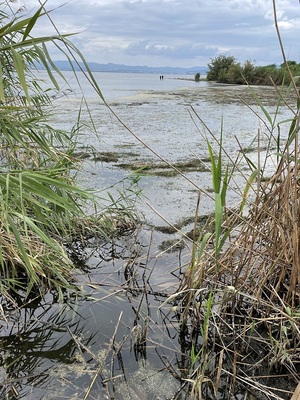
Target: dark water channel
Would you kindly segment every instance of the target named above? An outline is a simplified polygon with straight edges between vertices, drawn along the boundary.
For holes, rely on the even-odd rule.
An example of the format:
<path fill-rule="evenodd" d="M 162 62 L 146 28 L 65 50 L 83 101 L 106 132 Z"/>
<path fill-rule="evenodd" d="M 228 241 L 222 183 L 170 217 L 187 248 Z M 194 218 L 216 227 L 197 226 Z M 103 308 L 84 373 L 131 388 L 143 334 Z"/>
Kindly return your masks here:
<path fill-rule="evenodd" d="M 164 304 L 168 295 L 172 294 L 178 283 L 178 277 L 181 271 L 178 267 L 183 264 L 184 255 L 182 251 L 168 252 L 161 255 L 151 250 L 151 246 L 156 247 L 155 241 L 164 239 L 160 233 L 157 238 L 151 230 L 144 229 L 130 235 L 117 239 L 112 243 L 94 244 L 85 249 L 84 260 L 81 260 L 77 279 L 87 295 L 83 298 L 65 299 L 65 303 L 59 306 L 55 295 L 49 293 L 44 302 L 37 299 L 30 301 L 17 312 L 3 308 L 8 322 L 2 321 L 1 332 L 1 398 L 8 399 L 169 399 L 180 390 L 187 356 L 178 339 L 178 318 L 170 303 Z"/>

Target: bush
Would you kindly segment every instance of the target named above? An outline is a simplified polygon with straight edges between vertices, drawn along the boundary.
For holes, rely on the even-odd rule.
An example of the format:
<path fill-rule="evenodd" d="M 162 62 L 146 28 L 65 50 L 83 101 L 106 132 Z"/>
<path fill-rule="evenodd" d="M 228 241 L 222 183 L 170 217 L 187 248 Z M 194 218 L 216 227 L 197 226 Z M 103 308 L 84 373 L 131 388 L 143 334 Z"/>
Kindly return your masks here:
<path fill-rule="evenodd" d="M 231 56 L 227 57 L 223 55 L 213 58 L 210 64 L 208 64 L 208 68 L 209 68 L 207 75 L 207 80 L 211 81 L 224 82 L 226 81 L 226 74 L 230 66 L 235 63 L 235 58 Z"/>
<path fill-rule="evenodd" d="M 243 66 L 236 62 L 234 57 L 219 56 L 212 60 L 212 61 L 208 66 L 209 70 L 206 78 L 210 81 L 216 81 L 220 83 L 242 84 L 257 85 L 269 85 L 276 84 L 274 85 L 291 84 L 291 77 L 300 76 L 300 64 L 298 64 L 294 61 L 288 61 L 279 67 L 275 64 L 255 67 L 253 63 L 249 60 L 246 61 Z"/>

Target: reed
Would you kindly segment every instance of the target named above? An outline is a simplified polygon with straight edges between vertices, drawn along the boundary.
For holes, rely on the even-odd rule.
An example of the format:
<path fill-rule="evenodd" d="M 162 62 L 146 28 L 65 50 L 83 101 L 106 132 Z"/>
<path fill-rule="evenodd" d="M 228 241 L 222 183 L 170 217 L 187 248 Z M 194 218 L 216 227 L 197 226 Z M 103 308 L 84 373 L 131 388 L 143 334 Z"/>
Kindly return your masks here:
<path fill-rule="evenodd" d="M 52 109 L 52 101 L 48 93 L 52 90 L 61 91 L 57 78 L 66 83 L 65 76 L 55 67 L 47 49 L 48 44 L 54 44 L 60 52 L 68 57 L 70 64 L 81 61 L 85 66 L 84 74 L 103 101 L 105 101 L 83 56 L 69 40 L 67 35 L 59 34 L 47 37 L 36 37 L 31 34 L 40 19 L 48 17 L 52 23 L 50 13 L 45 10 L 45 4 L 41 5 L 33 16 L 23 18 L 22 12 L 15 14 L 10 13 L 9 1 L 0 1 L 3 10 L 0 14 L 0 125 L 1 132 L 0 145 L 0 274 L 1 281 L 0 292 L 9 302 L 13 293 L 23 293 L 25 298 L 33 292 L 42 296 L 50 289 L 58 290 L 61 300 L 64 292 L 77 289 L 72 276 L 74 265 L 70 256 L 70 241 L 84 236 L 81 230 L 97 235 L 116 231 L 130 219 L 130 207 L 121 208 L 113 197 L 106 218 L 98 209 L 102 210 L 99 199 L 92 192 L 77 186 L 75 182 L 76 172 L 80 165 L 80 161 L 76 156 L 78 145 L 78 130 L 81 125 L 81 110 L 71 132 L 66 132 L 53 128 L 47 120 Z M 46 83 L 41 81 L 37 72 L 41 65 L 45 68 L 49 87 L 45 87 Z M 115 222 L 120 216 L 120 224 Z"/>
<path fill-rule="evenodd" d="M 299 337 L 300 330 L 299 307 L 300 270 L 299 265 L 300 196 L 299 175 L 299 142 L 300 100 L 298 78 L 292 76 L 281 44 L 289 85 L 275 86 L 278 98 L 275 112 L 272 116 L 257 98 L 257 104 L 261 112 L 264 129 L 259 129 L 257 137 L 257 163 L 249 159 L 247 152 L 241 149 L 242 158 L 222 171 L 222 166 L 229 162 L 222 144 L 222 128 L 219 141 L 213 134 L 208 142 L 208 150 L 211 161 L 212 180 L 215 196 L 215 229 L 209 238 L 204 235 L 194 241 L 192 260 L 178 291 L 183 316 L 184 336 L 192 341 L 191 350 L 190 391 L 198 399 L 211 395 L 216 397 L 226 382 L 228 393 L 233 394 L 243 390 L 253 394 L 264 393 L 278 399 L 286 398 L 284 391 L 280 391 L 279 381 L 272 380 L 272 374 L 281 372 L 292 387 L 296 387 L 300 371 L 299 358 Z M 237 207 L 230 213 L 227 207 L 226 194 L 230 189 L 235 173 L 240 171 L 239 162 L 248 164 L 249 172 L 244 176 L 245 182 Z M 279 121 L 279 111 L 282 106 L 290 108 L 292 116 L 289 120 Z M 269 137 L 265 151 L 261 147 L 261 135 Z M 210 395 L 203 386 L 203 381 L 209 382 Z M 212 140 L 219 150 L 214 154 Z M 264 378 L 259 377 L 264 369 L 267 373 Z M 276 7 L 273 1 L 275 23 L 276 19 Z M 196 117 L 204 125 L 201 116 Z M 290 106 L 292 98 L 295 107 Z M 270 163 L 273 171 L 270 176 Z M 272 381 L 272 386 L 265 384 Z M 280 34 L 277 30 L 280 43 Z"/>

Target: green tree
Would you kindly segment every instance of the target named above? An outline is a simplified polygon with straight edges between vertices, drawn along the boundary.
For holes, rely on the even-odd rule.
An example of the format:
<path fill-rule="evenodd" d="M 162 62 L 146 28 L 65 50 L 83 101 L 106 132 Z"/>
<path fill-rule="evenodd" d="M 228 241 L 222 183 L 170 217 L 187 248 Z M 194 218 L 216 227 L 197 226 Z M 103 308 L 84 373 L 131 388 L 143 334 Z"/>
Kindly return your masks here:
<path fill-rule="evenodd" d="M 195 81 L 198 82 L 200 81 L 200 73 L 199 72 L 195 74 Z"/>
<path fill-rule="evenodd" d="M 277 84 L 281 84 L 281 74 L 279 70 L 276 65 L 277 64 L 271 64 L 269 65 L 256 67 L 254 73 L 254 81 L 251 83 L 255 84 L 266 85 L 271 85 L 272 83 Z"/>
<path fill-rule="evenodd" d="M 244 80 L 242 74 L 242 69 L 240 64 L 238 63 L 234 63 L 230 65 L 224 77 L 224 78 L 223 82 L 226 83 L 236 84 L 240 84 L 244 83 Z"/>
<path fill-rule="evenodd" d="M 296 61 L 290 60 L 288 60 L 286 64 L 284 63 L 280 65 L 280 69 L 279 69 L 281 76 L 281 80 L 286 84 L 290 84 L 291 82 L 291 78 L 290 73 L 293 77 L 300 76 L 300 63 L 299 65 Z"/>
<path fill-rule="evenodd" d="M 226 74 L 230 66 L 235 63 L 235 58 L 232 56 L 227 56 L 221 55 L 211 60 L 213 61 L 211 61 L 208 65 L 208 67 L 207 80 L 212 81 L 222 82 L 226 82 Z"/>
<path fill-rule="evenodd" d="M 255 66 L 254 63 L 249 60 L 246 61 L 242 67 L 240 63 L 236 62 L 234 57 L 219 56 L 212 60 L 211 64 L 208 64 L 209 70 L 207 76 L 207 80 L 214 80 L 221 83 L 240 84 L 246 83 L 251 85 L 272 85 L 290 84 L 292 75 L 292 77 L 300 76 L 300 64 L 294 61 L 289 60 L 286 64 L 281 64 L 280 68 L 276 64 L 272 64 L 264 66 Z"/>
<path fill-rule="evenodd" d="M 243 83 L 245 83 L 252 84 L 255 77 L 255 66 L 253 62 L 247 59 L 242 68 L 242 73 L 244 81 Z"/>

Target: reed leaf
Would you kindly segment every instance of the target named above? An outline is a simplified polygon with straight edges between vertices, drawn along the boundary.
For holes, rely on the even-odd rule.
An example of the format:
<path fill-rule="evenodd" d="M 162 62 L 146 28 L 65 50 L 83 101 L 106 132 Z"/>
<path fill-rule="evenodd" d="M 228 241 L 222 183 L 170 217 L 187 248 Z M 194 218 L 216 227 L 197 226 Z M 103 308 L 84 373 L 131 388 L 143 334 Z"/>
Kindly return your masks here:
<path fill-rule="evenodd" d="M 59 90 L 59 86 L 48 64 L 47 60 L 45 56 L 45 49 L 41 50 L 36 44 L 34 47 L 34 48 L 39 57 L 39 62 L 41 62 L 44 66 L 51 81 L 56 89 L 57 90 Z M 51 67 L 53 67 L 52 64 Z"/>
<path fill-rule="evenodd" d="M 66 36 L 62 39 L 67 48 L 73 56 L 74 52 L 79 58 L 79 60 L 83 63 L 84 68 L 81 67 L 79 62 L 77 61 L 76 62 L 77 65 L 85 75 L 89 81 L 95 91 L 104 103 L 106 104 L 106 101 L 98 84 L 89 66 L 84 57 L 78 48 L 74 46 L 74 44 L 68 40 Z M 68 54 L 64 52 L 67 58 L 68 59 L 74 73 L 76 74 L 73 63 L 70 58 Z M 78 58 L 76 57 L 75 57 L 76 61 Z M 63 51 L 61 48 L 59 50 Z"/>
<path fill-rule="evenodd" d="M 221 195 L 221 203 L 223 207 L 225 206 L 226 202 L 226 197 L 229 181 L 229 169 L 227 166 L 226 169 L 222 184 Z"/>
<path fill-rule="evenodd" d="M 50 203 L 58 205 L 67 210 L 80 212 L 80 205 L 72 198 L 71 193 L 81 194 L 86 199 L 90 197 L 85 191 L 74 186 L 68 184 L 58 179 L 48 177 L 42 174 L 34 172 L 25 171 L 17 174 L 8 174 L 4 176 L 0 174 L 0 185 L 4 185 L 6 181 L 6 188 L 7 192 L 6 195 L 8 198 L 10 191 L 13 193 L 20 192 L 20 181 L 22 181 L 22 192 L 23 200 L 27 200 L 29 202 L 37 203 L 33 197 L 44 199 L 48 204 Z M 67 194 L 65 197 L 61 196 L 62 192 L 57 193 L 57 189 L 61 189 Z M 42 207 L 44 203 L 38 203 Z"/>
<path fill-rule="evenodd" d="M 207 244 L 208 241 L 211 237 L 213 235 L 209 232 L 207 232 L 204 236 L 200 243 L 200 245 L 198 250 L 198 254 L 199 260 L 203 254 Z"/>
<path fill-rule="evenodd" d="M 25 28 L 28 24 L 30 22 L 31 18 L 24 18 L 26 19 L 21 19 L 16 22 L 16 19 L 15 19 L 8 23 L 4 25 L 0 28 L 0 38 L 9 36 L 11 34 L 15 34 L 15 33 L 20 31 Z"/>
<path fill-rule="evenodd" d="M 65 262 L 69 262 L 69 261 L 66 255 L 62 250 L 62 249 L 63 248 L 41 229 L 38 226 L 34 220 L 23 214 L 22 214 L 15 212 L 11 214 L 15 216 L 16 216 L 19 220 L 25 221 L 23 222 L 30 227 L 38 236 L 41 240 L 43 242 L 56 253 L 60 256 L 63 261 L 63 259 L 65 254 Z"/>
<path fill-rule="evenodd" d="M 211 162 L 212 170 L 212 176 L 214 192 L 217 193 L 219 193 L 220 187 L 220 181 L 218 171 L 218 163 L 216 163 L 215 159 L 211 145 L 207 139 L 207 144 L 210 158 Z"/>
<path fill-rule="evenodd" d="M 44 5 L 42 5 L 36 12 L 28 21 L 27 19 L 26 28 L 23 35 L 22 41 L 24 42 L 34 27 L 37 21 L 41 16 Z"/>
<path fill-rule="evenodd" d="M 260 99 L 257 95 L 254 89 L 250 86 L 249 85 L 250 90 L 251 90 L 254 97 L 258 105 L 262 111 L 264 115 L 270 124 L 271 125 L 273 125 L 273 121 L 272 118 L 266 109 L 263 105 Z"/>
<path fill-rule="evenodd" d="M 24 245 L 23 242 L 22 238 L 19 232 L 19 230 L 15 224 L 12 218 L 7 213 L 8 232 L 12 231 L 13 234 L 16 240 L 18 247 L 18 249 L 20 253 L 25 266 L 29 272 L 29 275 L 31 279 L 35 282 L 37 281 L 37 277 L 36 274 Z"/>
<path fill-rule="evenodd" d="M 222 205 L 222 198 L 220 193 L 215 193 L 215 252 L 217 256 L 220 250 L 219 242 L 220 242 L 222 224 L 224 208 Z"/>
<path fill-rule="evenodd" d="M 23 49 L 26 56 L 26 51 L 29 51 L 28 56 L 30 52 L 28 49 L 30 49 L 35 45 L 41 45 L 47 43 L 54 43 L 55 45 L 55 41 L 62 41 L 66 39 L 66 38 L 74 35 L 76 34 L 69 33 L 67 34 L 56 35 L 48 36 L 34 37 L 27 39 L 23 41 L 16 42 L 12 42 L 8 44 L 3 43 L 1 47 L 0 46 L 1 51 L 10 51 L 12 47 L 14 50 L 19 49 Z"/>
<path fill-rule="evenodd" d="M 258 171 L 256 168 L 251 174 L 246 183 L 243 193 L 242 200 L 240 206 L 240 211 L 242 214 L 248 196 L 249 190 L 254 186 L 252 186 L 257 177 L 258 173 Z"/>
<path fill-rule="evenodd" d="M 3 77 L 2 68 L 1 59 L 0 62 L 0 101 L 4 101 L 5 99 L 5 95 L 3 81 Z"/>
<path fill-rule="evenodd" d="M 26 97 L 29 99 L 28 87 L 27 86 L 25 75 L 25 64 L 22 55 L 15 50 L 12 45 L 11 50 L 12 56 L 14 61 L 14 65 L 19 78 L 19 80 L 21 84 L 24 91 Z"/>
<path fill-rule="evenodd" d="M 297 114 L 292 120 L 288 134 L 288 145 L 289 145 L 294 141 L 295 137 L 299 132 L 299 126 L 298 121 L 299 117 Z"/>
<path fill-rule="evenodd" d="M 55 71 L 58 76 L 60 76 L 63 81 L 67 83 L 68 82 L 66 78 L 62 72 L 60 71 L 52 60 L 47 48 L 45 44 L 46 43 L 41 43 L 42 50 L 44 55 L 44 57 L 47 61 L 51 67 L 52 70 Z"/>

